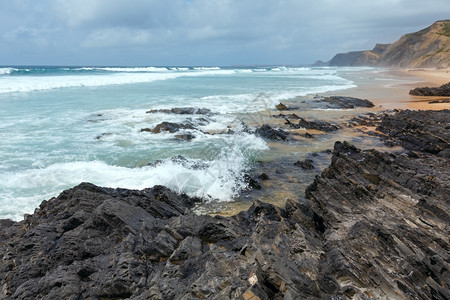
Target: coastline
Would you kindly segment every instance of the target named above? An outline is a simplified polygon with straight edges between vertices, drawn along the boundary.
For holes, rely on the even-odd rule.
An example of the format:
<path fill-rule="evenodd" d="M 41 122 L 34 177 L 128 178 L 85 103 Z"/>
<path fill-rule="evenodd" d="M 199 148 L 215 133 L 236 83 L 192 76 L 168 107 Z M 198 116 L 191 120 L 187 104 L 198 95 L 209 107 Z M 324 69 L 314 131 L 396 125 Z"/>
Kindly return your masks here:
<path fill-rule="evenodd" d="M 322 98 L 299 97 L 286 103 L 286 108 L 247 115 L 246 124 L 274 126 L 269 133 L 284 137 L 283 130 L 288 131 L 289 139 L 267 139 L 270 149 L 248 174 L 249 192 L 231 206 L 227 217 L 215 215 L 210 212 L 199 214 L 194 206 L 202 200 L 177 193 L 161 186 L 139 190 L 104 188 L 86 182 L 62 192 L 58 197 L 43 201 L 33 214 L 26 215 L 23 221 L 0 220 L 0 253 L 3 257 L 0 267 L 0 299 L 46 298 L 76 299 L 85 298 L 121 299 L 130 298 L 157 299 L 189 298 L 198 299 L 356 299 L 403 299 L 409 297 L 428 299 L 448 299 L 448 234 L 450 178 L 449 111 L 416 111 L 391 109 L 410 105 L 408 101 L 378 102 L 374 100 L 396 91 L 389 99 L 407 99 L 405 80 L 414 81 L 410 78 L 396 77 L 396 84 L 384 88 L 370 83 L 370 71 L 364 84 L 350 91 L 345 90 L 335 94 L 355 96 L 372 89 L 376 94 L 365 94 L 376 104 L 373 108 L 362 106 L 361 101 L 344 97 L 342 107 L 359 103 L 357 108 L 314 108 L 314 105 L 331 105 Z M 309 110 L 300 110 L 294 106 L 301 101 Z M 227 207 L 221 207 L 221 214 L 225 216 Z"/>
<path fill-rule="evenodd" d="M 283 208 L 287 199 L 302 199 L 306 189 L 316 176 L 329 166 L 331 159 L 331 150 L 335 141 L 348 141 L 361 149 L 375 149 L 382 152 L 395 152 L 402 151 L 401 147 L 388 146 L 376 136 L 366 134 L 366 132 L 375 132 L 376 126 L 359 125 L 353 126 L 344 125 L 352 119 L 372 113 L 379 114 L 387 111 L 408 109 L 415 110 L 435 110 L 450 109 L 450 103 L 430 104 L 430 101 L 445 99 L 449 97 L 419 97 L 410 95 L 409 91 L 417 87 L 429 86 L 437 86 L 450 81 L 447 70 L 421 69 L 418 73 L 404 69 L 369 69 L 360 71 L 338 74 L 346 79 L 354 81 L 357 87 L 348 89 L 323 93 L 319 95 L 325 97 L 335 95 L 354 97 L 369 100 L 376 105 L 371 108 L 357 107 L 353 109 L 342 109 L 326 111 L 326 119 L 322 110 L 299 110 L 279 111 L 274 108 L 268 112 L 259 112 L 256 117 L 250 117 L 250 121 L 256 119 L 259 123 L 250 124 L 256 126 L 267 124 L 275 128 L 281 128 L 293 134 L 300 134 L 294 137 L 294 144 L 284 142 L 268 141 L 270 149 L 250 170 L 250 174 L 262 188 L 245 193 L 233 202 L 217 203 L 202 205 L 198 212 L 214 215 L 231 216 L 246 210 L 251 206 L 254 198 Z M 280 113 L 285 114 L 296 114 L 310 120 L 319 120 L 342 125 L 339 131 L 328 133 L 311 130 L 293 130 L 286 127 L 284 119 L 272 117 Z M 283 102 L 289 107 L 294 107 L 303 101 L 312 101 L 316 95 L 310 95 Z M 303 170 L 294 166 L 295 163 L 306 159 L 313 160 L 315 167 L 311 170 Z M 257 180 L 262 173 L 267 174 L 271 180 Z M 306 133 L 313 134 L 316 138 L 310 139 L 300 136 Z"/>
<path fill-rule="evenodd" d="M 450 133 L 443 123 L 450 125 L 450 111 L 405 111 L 389 114 L 380 122 L 380 129 L 391 142 L 401 144 L 405 150 L 400 153 L 385 153 L 374 150 L 361 150 L 347 142 L 334 143 L 331 164 L 307 186 L 304 202 L 288 198 L 284 209 L 256 200 L 249 209 L 231 217 L 199 215 L 191 211 L 197 199 L 175 193 L 162 186 L 141 190 L 113 189 L 83 183 L 62 193 L 57 197 L 43 202 L 33 215 L 27 215 L 21 223 L 0 219 L 0 236 L 5 242 L 0 244 L 0 253 L 4 255 L 0 267 L 1 299 L 46 298 L 76 299 L 85 298 L 121 299 L 130 298 L 155 299 L 400 299 L 446 299 L 450 298 L 448 276 L 448 234 L 450 178 Z"/>
<path fill-rule="evenodd" d="M 442 100 L 449 97 L 421 97 L 409 95 L 409 91 L 415 88 L 428 86 L 431 87 L 436 87 L 446 83 L 450 82 L 450 68 L 436 70 L 432 68 L 410 69 L 377 68 L 367 70 L 355 75 L 351 74 L 348 75 L 344 74 L 343 77 L 356 82 L 358 86 L 345 90 L 340 93 L 349 96 L 367 99 L 371 101 L 382 110 L 387 109 L 409 109 L 432 110 L 450 109 L 450 104 L 429 104 L 428 102 L 436 100 Z M 325 93 L 325 95 L 337 94 L 336 92 Z"/>

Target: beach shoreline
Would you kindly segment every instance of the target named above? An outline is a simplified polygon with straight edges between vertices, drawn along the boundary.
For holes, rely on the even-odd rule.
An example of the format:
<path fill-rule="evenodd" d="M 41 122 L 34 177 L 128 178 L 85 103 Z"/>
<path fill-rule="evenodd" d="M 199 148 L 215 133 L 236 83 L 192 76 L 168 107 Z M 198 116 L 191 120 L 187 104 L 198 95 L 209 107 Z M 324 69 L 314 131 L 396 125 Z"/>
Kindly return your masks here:
<path fill-rule="evenodd" d="M 430 104 L 427 102 L 438 100 L 442 100 L 449 97 L 423 97 L 410 95 L 409 91 L 415 88 L 422 87 L 436 87 L 446 83 L 450 82 L 450 68 L 443 69 L 425 68 L 416 69 L 380 68 L 366 70 L 352 74 L 351 73 L 340 75 L 345 78 L 354 81 L 357 87 L 348 89 L 342 91 L 325 93 L 325 95 L 339 94 L 366 99 L 371 101 L 382 110 L 389 109 L 409 109 L 432 110 L 450 109 L 450 104 Z"/>
<path fill-rule="evenodd" d="M 353 88 L 300 97 L 284 102 L 289 107 L 294 107 L 305 101 L 314 101 L 314 97 L 326 97 L 335 95 L 365 99 L 373 102 L 375 106 L 371 108 L 357 107 L 353 109 L 319 110 L 299 110 L 279 111 L 273 107 L 271 111 L 259 112 L 257 117 L 251 116 L 250 120 L 257 119 L 260 123 L 248 124 L 252 126 L 259 126 L 267 124 L 275 128 L 280 128 L 294 135 L 294 143 L 286 142 L 268 141 L 270 149 L 260 157 L 262 161 L 256 164 L 250 170 L 251 176 L 257 180 L 263 189 L 246 192 L 233 202 L 209 204 L 199 210 L 214 215 L 231 216 L 249 208 L 255 198 L 283 208 L 286 199 L 301 199 L 309 183 L 329 165 L 331 157 L 330 150 L 336 141 L 347 141 L 362 149 L 376 149 L 383 152 L 394 152 L 402 151 L 401 147 L 386 146 L 380 138 L 366 134 L 366 132 L 374 132 L 377 128 L 363 125 L 351 126 L 345 125 L 355 118 L 369 114 L 382 114 L 388 111 L 409 109 L 414 110 L 435 110 L 450 109 L 450 103 L 443 103 L 429 104 L 430 101 L 445 99 L 449 97 L 421 97 L 409 95 L 409 91 L 417 87 L 432 86 L 437 86 L 450 81 L 445 70 L 423 69 L 412 71 L 404 69 L 368 69 L 339 75 L 356 83 L 357 87 Z M 340 130 L 330 133 L 322 133 L 312 130 L 294 130 L 287 128 L 283 118 L 273 118 L 279 114 L 295 114 L 310 120 L 319 120 L 340 125 Z M 315 169 L 311 170 L 302 170 L 294 166 L 295 162 L 307 159 L 314 161 Z M 256 179 L 263 174 L 268 174 L 269 180 L 260 180 Z M 309 139 L 301 136 L 306 133 L 314 134 L 315 138 Z"/>

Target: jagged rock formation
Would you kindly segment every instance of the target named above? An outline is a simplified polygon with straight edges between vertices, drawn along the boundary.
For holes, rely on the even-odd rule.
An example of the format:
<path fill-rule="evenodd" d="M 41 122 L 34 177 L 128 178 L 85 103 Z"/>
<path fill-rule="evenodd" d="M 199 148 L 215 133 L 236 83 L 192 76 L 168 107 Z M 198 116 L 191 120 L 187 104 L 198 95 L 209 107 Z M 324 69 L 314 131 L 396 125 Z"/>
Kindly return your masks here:
<path fill-rule="evenodd" d="M 424 87 L 416 88 L 412 90 L 410 90 L 409 94 L 417 96 L 450 96 L 450 82 L 438 87 Z"/>
<path fill-rule="evenodd" d="M 352 109 L 356 107 L 370 107 L 368 108 L 374 107 L 374 104 L 370 101 L 366 99 L 361 99 L 353 97 L 339 96 L 331 96 L 316 100 L 314 101 L 330 103 L 327 107 L 328 108 L 333 108 Z"/>
<path fill-rule="evenodd" d="M 377 44 L 373 50 L 361 51 L 356 51 L 345 53 L 339 53 L 330 60 L 329 66 L 377 66 L 400 67 L 450 67 L 450 20 L 436 21 L 434 24 L 420 31 L 404 35 L 398 40 L 392 44 Z"/>
<path fill-rule="evenodd" d="M 441 149 L 438 154 L 450 149 L 448 143 L 443 143 L 442 127 L 450 126 L 450 111 L 436 112 L 407 112 L 392 116 L 382 121 L 387 136 L 394 140 L 400 135 L 390 125 L 407 131 L 420 118 L 439 121 L 439 126 L 431 126 L 416 144 L 405 143 L 403 147 L 415 151 L 414 155 L 380 153 L 374 150 L 361 151 L 346 143 L 336 142 L 331 165 L 307 188 L 306 199 L 299 201 L 288 200 L 284 209 L 256 201 L 249 210 L 228 218 L 194 214 L 191 209 L 198 200 L 176 194 L 161 186 L 141 191 L 104 188 L 85 183 L 64 192 L 56 198 L 43 202 L 33 215 L 27 215 L 21 223 L 0 219 L 0 286 L 0 299 L 285 299 L 449 299 L 449 223 L 450 163 L 448 158 L 420 150 L 431 148 L 416 145 L 423 143 Z"/>
<path fill-rule="evenodd" d="M 404 110 L 395 115 L 386 115 L 377 129 L 377 130 L 386 134 L 391 143 L 396 143 L 409 150 L 431 153 L 440 156 L 450 158 L 450 110 L 444 110 L 435 112 L 431 111 L 416 111 Z"/>

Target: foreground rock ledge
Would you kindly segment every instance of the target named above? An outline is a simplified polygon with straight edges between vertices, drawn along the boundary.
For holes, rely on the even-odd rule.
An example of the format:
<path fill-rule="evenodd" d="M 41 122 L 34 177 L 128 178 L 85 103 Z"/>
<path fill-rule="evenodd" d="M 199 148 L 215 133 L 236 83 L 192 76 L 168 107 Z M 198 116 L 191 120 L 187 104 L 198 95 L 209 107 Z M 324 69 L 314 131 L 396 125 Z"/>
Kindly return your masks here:
<path fill-rule="evenodd" d="M 102 188 L 86 183 L 64 192 L 56 198 L 42 203 L 40 208 L 20 222 L 2 220 L 0 224 L 1 252 L 0 279 L 2 299 L 308 299 L 449 299 L 449 223 L 450 165 L 447 158 L 427 153 L 412 155 L 395 155 L 373 151 L 361 151 L 346 143 L 336 142 L 331 165 L 307 189 L 305 202 L 288 200 L 284 209 L 256 201 L 249 210 L 229 218 L 194 215 L 190 209 L 197 199 L 175 194 L 161 186 L 140 191 Z"/>

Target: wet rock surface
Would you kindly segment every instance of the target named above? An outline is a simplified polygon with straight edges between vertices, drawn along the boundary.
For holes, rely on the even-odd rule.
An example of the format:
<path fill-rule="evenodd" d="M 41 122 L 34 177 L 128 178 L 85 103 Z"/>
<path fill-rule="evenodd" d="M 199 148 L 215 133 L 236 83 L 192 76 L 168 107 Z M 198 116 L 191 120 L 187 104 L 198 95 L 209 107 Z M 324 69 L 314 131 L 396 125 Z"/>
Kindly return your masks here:
<path fill-rule="evenodd" d="M 324 102 L 328 104 L 327 108 L 333 108 L 352 109 L 358 107 L 366 107 L 370 108 L 375 106 L 374 105 L 371 101 L 365 99 L 361 99 L 352 97 L 340 96 L 332 96 L 328 97 L 325 97 L 321 99 L 316 101 L 320 102 Z"/>
<path fill-rule="evenodd" d="M 305 159 L 307 160 L 299 161 L 295 162 L 294 165 L 303 168 L 301 169 L 309 170 L 314 169 L 313 160 L 309 159 Z"/>
<path fill-rule="evenodd" d="M 426 87 L 416 88 L 412 90 L 410 90 L 409 94 L 416 96 L 450 96 L 450 82 L 438 87 Z"/>
<path fill-rule="evenodd" d="M 255 130 L 255 134 L 256 134 L 266 139 L 275 140 L 279 140 L 283 141 L 287 139 L 288 138 L 288 134 L 285 130 L 281 129 L 275 129 L 270 126 L 266 124 L 264 125 L 263 125 L 259 128 Z"/>
<path fill-rule="evenodd" d="M 147 111 L 146 113 L 156 113 L 177 114 L 183 114 L 181 115 L 188 114 L 193 114 L 208 115 L 212 115 L 213 113 L 210 109 L 204 108 L 187 107 L 183 107 L 181 108 L 161 109 L 156 109 Z"/>
<path fill-rule="evenodd" d="M 312 121 L 308 121 L 305 119 L 301 117 L 299 117 L 298 121 L 292 121 L 289 119 L 284 119 L 286 120 L 286 124 L 290 126 L 290 128 L 298 129 L 301 128 L 308 129 L 312 129 L 327 132 L 338 130 L 339 128 L 338 126 L 325 121 L 316 120 Z"/>
<path fill-rule="evenodd" d="M 336 142 L 331 164 L 307 189 L 305 198 L 288 200 L 284 209 L 257 201 L 246 211 L 232 217 L 197 215 L 190 210 L 198 199 L 176 194 L 161 186 L 139 191 L 135 190 L 101 188 L 85 183 L 64 192 L 58 197 L 43 202 L 33 215 L 27 215 L 21 223 L 0 219 L 0 286 L 0 298 L 11 299 L 297 299 L 449 299 L 449 259 L 450 163 L 448 158 L 431 152 L 415 150 L 416 155 L 392 154 L 369 150 L 362 151 L 345 142 Z M 389 126 L 408 129 L 420 118 L 429 120 L 427 124 L 441 122 L 439 126 L 428 126 L 427 135 L 431 144 L 436 143 L 435 136 L 442 138 L 442 122 L 448 122 L 448 111 L 399 113 L 397 118 L 383 120 L 385 129 L 395 142 L 403 137 Z M 448 144 L 439 143 L 440 153 L 449 149 Z"/>
<path fill-rule="evenodd" d="M 147 128 L 141 129 L 141 132 L 150 132 L 155 134 L 163 132 L 168 132 L 173 133 L 178 131 L 182 129 L 195 129 L 195 128 L 192 124 L 188 123 L 177 123 L 167 122 L 165 121 L 157 125 L 152 129 Z"/>
<path fill-rule="evenodd" d="M 441 104 L 450 103 L 450 99 L 445 99 L 443 100 L 436 100 L 428 102 L 430 104 Z"/>
<path fill-rule="evenodd" d="M 409 150 L 418 151 L 436 154 L 450 158 L 449 150 L 450 146 L 450 110 L 434 111 L 417 111 L 405 110 L 395 114 L 385 115 L 378 127 L 377 130 L 387 135 L 388 142 L 399 144 Z"/>

